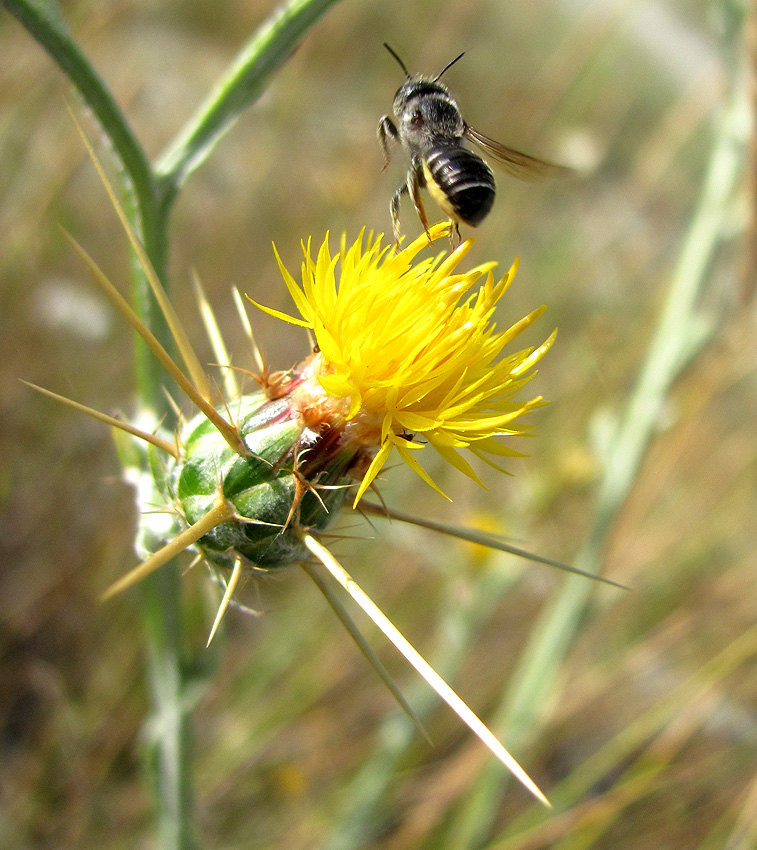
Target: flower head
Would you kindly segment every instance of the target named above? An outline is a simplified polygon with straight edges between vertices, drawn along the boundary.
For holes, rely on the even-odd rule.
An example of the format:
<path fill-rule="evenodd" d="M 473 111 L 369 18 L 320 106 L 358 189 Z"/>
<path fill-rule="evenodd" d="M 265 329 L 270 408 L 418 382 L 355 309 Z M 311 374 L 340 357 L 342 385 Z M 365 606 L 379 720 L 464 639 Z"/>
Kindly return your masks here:
<path fill-rule="evenodd" d="M 449 463 L 479 483 L 477 475 L 457 450 L 466 449 L 490 462 L 486 455 L 505 456 L 519 454 L 495 438 L 520 433 L 512 424 L 521 414 L 542 403 L 540 397 L 521 403 L 512 397 L 534 373 L 530 370 L 552 344 L 554 333 L 540 347 L 503 355 L 502 349 L 541 314 L 543 306 L 499 333 L 492 319 L 494 309 L 515 275 L 517 263 L 496 283 L 492 271 L 496 263 L 486 263 L 461 274 L 455 271 L 474 243 L 466 241 L 450 254 L 413 262 L 427 243 L 425 234 L 398 252 L 381 245 L 381 237 L 369 238 L 363 249 L 363 232 L 349 248 L 343 236 L 340 252 L 331 257 L 327 234 L 314 261 L 310 243 L 303 245 L 302 286 L 297 284 L 276 254 L 279 267 L 301 318 L 258 305 L 266 312 L 312 331 L 318 347 L 307 368 L 312 380 L 303 382 L 296 392 L 302 416 L 314 430 L 337 426 L 344 429 L 345 439 L 376 452 L 357 491 L 356 504 L 394 450 L 431 486 L 439 490 L 413 454 L 429 444 Z M 445 236 L 449 225 L 440 224 L 430 230 L 432 240 Z"/>

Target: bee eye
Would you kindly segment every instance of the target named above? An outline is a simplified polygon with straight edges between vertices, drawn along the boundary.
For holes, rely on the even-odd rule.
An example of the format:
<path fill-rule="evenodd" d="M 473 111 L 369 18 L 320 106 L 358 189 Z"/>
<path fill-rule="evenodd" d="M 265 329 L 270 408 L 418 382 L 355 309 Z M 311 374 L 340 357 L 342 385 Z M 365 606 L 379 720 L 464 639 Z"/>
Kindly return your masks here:
<path fill-rule="evenodd" d="M 418 109 L 412 112 L 410 117 L 410 121 L 415 127 L 420 126 L 423 122 L 423 118 L 422 114 Z"/>

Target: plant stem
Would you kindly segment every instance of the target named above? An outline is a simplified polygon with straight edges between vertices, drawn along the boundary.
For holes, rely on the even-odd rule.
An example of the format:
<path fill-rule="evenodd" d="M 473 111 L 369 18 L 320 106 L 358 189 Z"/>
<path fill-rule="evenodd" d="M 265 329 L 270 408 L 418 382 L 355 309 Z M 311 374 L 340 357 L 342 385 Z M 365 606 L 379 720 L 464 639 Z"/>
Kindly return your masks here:
<path fill-rule="evenodd" d="M 168 290 L 169 218 L 174 201 L 187 176 L 206 159 L 217 140 L 231 127 L 241 111 L 260 95 L 273 72 L 285 62 L 310 27 L 336 0 L 292 0 L 278 9 L 249 40 L 211 95 L 153 169 L 113 96 L 70 34 L 55 0 L 2 0 L 4 7 L 19 20 L 67 76 L 100 123 L 122 165 L 119 174 L 126 212 L 164 289 Z M 166 850 L 193 850 L 197 845 L 193 821 L 193 799 L 191 783 L 191 702 L 187 697 L 191 676 L 183 655 L 184 631 L 179 573 L 173 561 L 142 581 L 142 601 L 153 709 L 151 744 L 148 760 L 159 809 L 160 846 Z M 139 408 L 152 410 L 158 418 L 170 412 L 162 388 L 166 375 L 139 339 L 135 359 L 135 397 Z M 136 313 L 168 351 L 172 346 L 170 332 L 139 263 L 132 252 L 132 298 Z M 150 537 L 149 517 L 143 517 L 137 543 L 148 550 L 161 542 Z"/>
<path fill-rule="evenodd" d="M 142 217 L 149 219 L 156 186 L 148 160 L 109 89 L 90 63 L 70 34 L 56 4 L 50 0 L 36 0 L 2 0 L 3 5 L 27 30 L 38 42 L 69 79 L 98 120 L 121 161 L 133 184 Z"/>
<path fill-rule="evenodd" d="M 230 128 L 240 113 L 260 96 L 274 72 L 280 68 L 292 54 L 308 30 L 337 0 L 290 0 L 276 9 L 261 25 L 240 52 L 201 106 L 159 158 L 155 170 L 163 187 L 165 203 L 179 190 L 190 173 L 205 161 L 215 144 Z"/>
<path fill-rule="evenodd" d="M 191 712 L 186 695 L 187 686 L 183 653 L 183 633 L 180 574 L 173 561 L 141 582 L 143 619 L 149 660 L 149 678 L 153 709 L 149 730 L 149 749 L 147 761 L 156 799 L 158 803 L 159 846 L 165 850 L 194 850 L 198 845 L 193 821 L 192 758 Z"/>

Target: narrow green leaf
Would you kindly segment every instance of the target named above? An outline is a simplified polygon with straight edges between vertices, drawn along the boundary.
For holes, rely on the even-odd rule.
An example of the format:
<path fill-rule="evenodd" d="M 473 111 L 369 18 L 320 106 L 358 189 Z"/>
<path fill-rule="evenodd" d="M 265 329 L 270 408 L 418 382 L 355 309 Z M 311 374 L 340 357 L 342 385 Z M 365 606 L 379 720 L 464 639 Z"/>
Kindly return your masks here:
<path fill-rule="evenodd" d="M 291 0 L 276 9 L 247 42 L 231 65 L 229 69 L 186 125 L 158 160 L 156 171 L 163 181 L 166 192 L 170 195 L 181 187 L 188 175 L 204 162 L 215 144 L 233 125 L 242 111 L 257 99 L 264 90 L 269 79 L 292 54 L 308 30 L 337 0 Z"/>
<path fill-rule="evenodd" d="M 630 590 L 626 586 L 603 576 L 537 554 L 511 544 L 502 537 L 473 529 L 449 524 L 414 516 L 378 505 L 363 500 L 357 510 L 370 515 L 400 521 L 454 537 L 458 539 L 500 551 L 538 563 L 556 568 L 596 582 L 607 584 L 625 590 Z"/>
<path fill-rule="evenodd" d="M 58 6 L 53 0 L 2 0 L 3 5 L 27 30 L 45 50 L 66 75 L 98 120 L 121 161 L 132 183 L 143 218 L 150 207 L 155 186 L 149 164 L 139 143 L 132 132 L 112 94 L 72 37 Z"/>

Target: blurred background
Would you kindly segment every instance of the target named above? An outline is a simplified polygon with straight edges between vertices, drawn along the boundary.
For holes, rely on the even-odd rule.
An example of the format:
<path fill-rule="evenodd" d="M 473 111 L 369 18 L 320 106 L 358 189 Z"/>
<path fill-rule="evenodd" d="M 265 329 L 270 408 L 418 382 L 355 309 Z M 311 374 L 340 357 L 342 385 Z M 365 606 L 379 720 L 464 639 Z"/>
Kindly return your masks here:
<path fill-rule="evenodd" d="M 192 268 L 201 276 L 237 364 L 254 368 L 229 294 L 232 284 L 277 308 L 289 310 L 270 241 L 293 271 L 300 265 L 300 239 L 391 230 L 388 199 L 405 174 L 400 151 L 384 174 L 375 129 L 404 76 L 381 42 L 389 42 L 412 71 L 434 74 L 464 49 L 445 79 L 471 125 L 510 146 L 582 169 L 575 179 L 528 185 L 499 175 L 496 207 L 477 233 L 472 262 L 520 260 L 520 271 L 497 316 L 504 326 L 544 303 L 548 308 L 526 341 L 538 345 L 557 325 L 559 337 L 529 389 L 551 403 L 529 417 L 535 433 L 508 477 L 483 469 L 486 492 L 450 470 L 430 468 L 455 500 L 450 506 L 399 465 L 385 474 L 381 494 L 396 509 L 503 533 L 534 552 L 569 563 L 590 556 L 629 593 L 598 585 L 556 625 L 546 619 L 566 596 L 564 574 L 405 526 L 344 518 L 336 555 L 431 662 L 435 660 L 558 806 L 543 813 L 370 627 L 365 633 L 415 705 L 423 708 L 433 747 L 397 717 L 394 702 L 304 574 L 294 569 L 248 583 L 243 601 L 267 613 L 258 619 L 233 611 L 205 661 L 214 670 L 197 696 L 195 739 L 197 814 L 203 846 L 314 848 L 748 848 L 757 845 L 757 653 L 754 285 L 745 122 L 733 151 L 746 162 L 719 218 L 689 351 L 623 507 L 605 526 L 598 504 L 614 424 L 626 417 L 672 282 L 702 237 L 693 226 L 712 152 L 734 94 L 749 103 L 748 29 L 739 27 L 740 6 L 716 0 L 534 0 L 370 0 L 338 4 L 318 23 L 272 85 L 190 179 L 173 213 L 171 264 L 173 300 L 205 362 L 212 362 L 189 284 Z M 124 292 L 129 283 L 126 241 L 64 105 L 83 111 L 65 78 L 14 18 L 0 16 L 0 682 L 0 847 L 155 847 L 152 803 L 141 760 L 148 703 L 137 591 L 101 606 L 96 595 L 136 561 L 130 546 L 136 519 L 108 429 L 30 391 L 18 379 L 30 380 L 103 411 L 130 415 L 133 335 L 91 283 L 60 231 L 72 232 Z M 157 157 L 273 5 L 266 2 L 113 2 L 64 4 L 68 25 L 113 92 L 149 156 Z M 254 315 L 257 339 L 273 368 L 289 368 L 309 350 L 305 334 L 263 315 Z M 200 569 L 185 580 L 197 649 L 203 645 L 217 598 Z M 520 710 L 512 696 L 530 668 L 543 671 L 537 696 Z M 420 229 L 407 203 L 401 217 L 408 236 Z M 555 661 L 539 669 L 538 645 Z"/>

